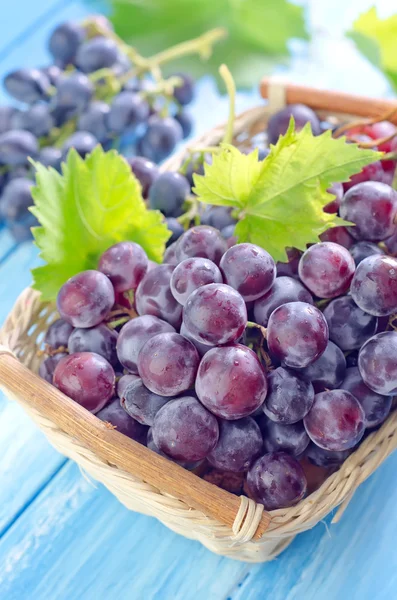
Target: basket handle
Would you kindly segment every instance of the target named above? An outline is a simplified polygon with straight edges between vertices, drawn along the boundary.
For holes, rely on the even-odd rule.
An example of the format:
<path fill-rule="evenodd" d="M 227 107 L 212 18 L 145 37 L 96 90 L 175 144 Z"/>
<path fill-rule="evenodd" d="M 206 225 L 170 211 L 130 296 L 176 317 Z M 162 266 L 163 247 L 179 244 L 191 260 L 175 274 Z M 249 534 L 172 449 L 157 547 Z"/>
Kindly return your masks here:
<path fill-rule="evenodd" d="M 233 541 L 241 543 L 250 539 L 260 539 L 268 527 L 271 519 L 270 515 L 263 511 L 263 505 L 258 505 L 244 496 L 238 497 L 200 478 L 122 434 L 109 428 L 100 420 L 54 387 L 22 365 L 9 349 L 0 345 L 0 385 L 3 389 L 44 415 L 64 432 L 77 439 L 104 461 L 185 502 L 188 506 L 197 510 L 225 525 L 233 531 Z"/>
<path fill-rule="evenodd" d="M 388 119 L 397 125 L 397 104 L 396 100 L 381 99 L 365 97 L 338 91 L 323 90 L 293 83 L 283 81 L 278 77 L 266 77 L 261 80 L 260 87 L 260 92 L 263 98 L 270 99 L 276 95 L 278 89 L 283 89 L 285 96 L 285 100 L 287 104 L 303 103 L 309 106 L 315 110 L 325 110 L 331 113 L 342 113 L 371 118 L 376 117 L 396 109 L 396 113 Z"/>

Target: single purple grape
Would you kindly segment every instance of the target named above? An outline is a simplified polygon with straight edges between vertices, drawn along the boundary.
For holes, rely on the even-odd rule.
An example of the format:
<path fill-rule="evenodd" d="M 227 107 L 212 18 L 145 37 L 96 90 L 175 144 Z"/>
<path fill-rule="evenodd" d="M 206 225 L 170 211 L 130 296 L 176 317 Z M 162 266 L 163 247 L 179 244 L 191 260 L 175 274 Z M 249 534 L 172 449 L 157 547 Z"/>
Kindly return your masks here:
<path fill-rule="evenodd" d="M 292 424 L 302 420 L 309 411 L 314 401 L 314 389 L 310 382 L 303 379 L 297 374 L 290 370 L 280 367 L 269 373 L 268 378 L 268 393 L 264 404 L 263 409 L 268 418 L 273 421 L 285 424 Z"/>
<path fill-rule="evenodd" d="M 302 368 L 306 367 L 318 359 L 325 350 L 328 342 L 328 325 L 322 313 L 315 307 L 303 302 L 289 302 L 275 309 L 269 319 L 267 331 L 267 341 L 270 352 L 285 366 L 293 368 Z"/>
<path fill-rule="evenodd" d="M 176 330 L 168 323 L 152 315 L 144 315 L 144 316 L 133 319 L 125 324 L 122 328 L 119 334 L 116 347 L 118 359 L 124 368 L 134 374 L 138 374 L 138 365 L 137 367 L 139 353 L 146 342 L 153 337 L 161 333 L 172 333 Z"/>
<path fill-rule="evenodd" d="M 164 452 L 159 449 L 155 443 L 153 437 L 152 427 L 150 427 L 147 434 L 147 442 L 146 444 L 149 449 L 163 457 L 174 462 L 187 470 L 191 471 L 197 468 L 202 462 L 201 460 L 197 461 L 190 461 L 176 460 L 172 458 Z"/>
<path fill-rule="evenodd" d="M 115 388 L 115 374 L 111 365 L 102 357 L 94 353 L 88 352 L 82 352 L 67 356 L 61 360 L 55 368 L 53 381 L 55 386 L 62 392 L 91 412 L 95 413 L 102 409 L 114 394 Z"/>
<path fill-rule="evenodd" d="M 190 335 L 185 326 L 183 322 L 180 329 L 180 334 L 184 337 L 191 341 L 196 348 L 198 352 L 200 357 L 203 357 L 206 352 L 207 352 L 213 348 L 213 347 L 214 346 L 205 344 L 196 340 Z"/>
<path fill-rule="evenodd" d="M 266 452 L 278 452 L 283 451 L 294 457 L 298 457 L 303 454 L 310 441 L 305 429 L 302 421 L 291 424 L 276 423 L 264 415 L 260 419 L 259 423 L 263 438 L 263 447 Z"/>
<path fill-rule="evenodd" d="M 326 389 L 333 389 L 338 388 L 345 376 L 346 370 L 346 359 L 341 349 L 333 342 L 329 341 L 323 354 L 315 361 L 303 369 L 299 371 L 300 376 L 312 383 L 316 392 L 324 391 Z"/>
<path fill-rule="evenodd" d="M 163 261 L 164 264 L 169 264 L 175 266 L 178 264 L 178 259 L 177 261 L 175 253 L 176 243 L 178 242 L 174 242 L 168 246 L 164 254 Z"/>
<path fill-rule="evenodd" d="M 210 464 L 214 467 L 221 470 L 233 472 L 242 472 L 248 470 L 252 461 L 260 455 L 263 443 L 261 432 L 259 427 L 253 418 L 247 417 L 234 421 L 219 420 L 219 439 L 216 446 L 207 457 Z"/>
<path fill-rule="evenodd" d="M 245 301 L 252 301 L 256 300 L 268 292 L 272 286 L 276 277 L 276 266 L 274 261 L 270 254 L 258 246 L 247 243 L 235 245 L 228 249 L 222 257 L 220 263 L 220 268 L 225 282 L 239 292 Z"/>
<path fill-rule="evenodd" d="M 118 336 L 117 332 L 110 329 L 102 323 L 92 328 L 78 328 L 74 329 L 69 338 L 68 348 L 71 354 L 78 352 L 93 352 L 105 358 L 113 367 L 117 367 L 118 361 L 116 350 L 116 344 Z"/>
<path fill-rule="evenodd" d="M 377 318 L 365 312 L 358 307 L 350 296 L 343 296 L 333 300 L 328 304 L 323 313 L 328 323 L 330 339 L 344 351 L 348 351 L 360 348 L 364 342 L 376 333 L 378 322 Z"/>
<path fill-rule="evenodd" d="M 182 313 L 182 306 L 177 302 L 172 294 L 170 286 L 171 276 L 175 266 L 168 264 L 159 265 L 148 271 L 142 280 L 137 289 L 135 298 L 137 311 L 140 316 L 145 315 L 153 315 L 168 322 L 174 327 L 179 328 L 181 323 Z"/>
<path fill-rule="evenodd" d="M 291 104 L 271 116 L 269 120 L 267 129 L 268 143 L 271 144 L 276 144 L 280 136 L 285 134 L 289 125 L 291 117 L 293 117 L 295 124 L 295 130 L 300 131 L 306 123 L 310 123 L 311 129 L 315 136 L 321 134 L 321 129 L 320 122 L 315 112 L 307 106 L 303 104 Z"/>
<path fill-rule="evenodd" d="M 174 297 L 181 305 L 185 305 L 191 293 L 200 287 L 212 283 L 223 283 L 222 275 L 218 267 L 213 262 L 208 259 L 195 257 L 184 260 L 176 266 L 171 277 L 171 291 Z"/>
<path fill-rule="evenodd" d="M 313 304 L 313 298 L 309 291 L 298 281 L 292 277 L 282 276 L 278 276 L 275 280 L 271 290 L 255 301 L 254 308 L 254 312 L 255 322 L 266 327 L 271 313 L 277 308 L 283 304 L 290 302 L 304 302 L 308 304 Z"/>
<path fill-rule="evenodd" d="M 245 346 L 238 344 L 233 346 L 214 348 L 205 354 L 201 361 L 196 380 L 196 393 L 201 402 L 216 416 L 229 420 L 238 419 L 252 414 L 263 404 L 267 391 L 267 383 L 265 373 L 255 353 Z"/>
<path fill-rule="evenodd" d="M 109 314 L 115 301 L 115 296 L 113 287 L 110 281 L 103 273 L 93 270 L 88 270 L 80 273 L 70 278 L 61 288 L 58 294 L 57 301 L 57 307 L 60 314 L 63 319 L 75 327 L 86 328 L 92 327 L 102 322 Z"/>
<path fill-rule="evenodd" d="M 341 451 L 349 449 L 355 446 L 361 439 L 365 430 L 365 414 L 363 409 L 359 402 L 350 392 L 339 389 L 321 392 L 315 396 L 314 403 L 308 414 L 304 419 L 304 425 L 309 436 L 314 443 L 324 449 L 335 451 Z"/>
<path fill-rule="evenodd" d="M 118 398 L 115 398 L 95 415 L 102 421 L 107 422 L 114 426 L 117 431 L 142 444 L 145 445 L 146 441 L 148 428 L 144 426 L 127 414 L 125 410 L 122 407 Z"/>
<path fill-rule="evenodd" d="M 363 260 L 358 266 L 351 285 L 351 295 L 355 303 L 365 312 L 377 317 L 390 315 L 397 312 L 397 259 L 387 256 L 373 255 Z"/>
<path fill-rule="evenodd" d="M 142 188 L 142 192 L 143 198 L 147 199 L 148 197 L 150 188 L 159 175 L 160 172 L 156 164 L 147 159 L 143 157 L 137 156 L 129 159 L 130 166 L 133 173 L 140 183 Z"/>
<path fill-rule="evenodd" d="M 39 376 L 46 380 L 48 382 L 52 384 L 53 382 L 53 377 L 55 369 L 59 362 L 64 358 L 68 356 L 67 352 L 66 354 L 62 352 L 55 354 L 44 359 L 40 365 L 39 370 Z"/>
<path fill-rule="evenodd" d="M 302 256 L 299 263 L 299 276 L 302 281 L 314 295 L 320 298 L 332 298 L 342 294 L 348 290 L 355 271 L 355 264 L 353 258 L 346 248 L 331 242 L 323 242 L 311 246 Z"/>
<path fill-rule="evenodd" d="M 376 427 L 385 421 L 391 409 L 393 396 L 387 396 L 378 394 L 370 389 L 364 382 L 357 367 L 347 369 L 345 378 L 339 388 L 349 391 L 360 403 L 364 410 L 365 416 L 365 424 L 367 428 Z"/>
<path fill-rule="evenodd" d="M 360 262 L 366 258 L 375 254 L 380 255 L 384 255 L 384 252 L 379 246 L 372 242 L 366 241 L 359 241 L 350 247 L 350 252 L 354 260 L 357 267 Z"/>
<path fill-rule="evenodd" d="M 148 258 L 142 247 L 133 242 L 126 241 L 117 243 L 104 252 L 99 259 L 99 263 L 98 270 L 105 274 L 109 278 L 113 285 L 115 292 L 118 293 L 136 289 L 146 273 L 148 268 Z"/>
<path fill-rule="evenodd" d="M 195 461 L 204 459 L 216 446 L 219 436 L 219 429 L 216 417 L 204 408 L 197 399 L 190 396 L 186 396 L 169 401 L 156 415 L 152 431 L 154 442 L 159 449 L 174 459 L 179 460 Z"/>
<path fill-rule="evenodd" d="M 149 339 L 142 348 L 138 357 L 138 370 L 144 384 L 153 392 L 162 396 L 175 396 L 193 387 L 200 359 L 197 350 L 191 342 L 177 333 L 162 333 Z"/>
<path fill-rule="evenodd" d="M 129 374 L 122 375 L 118 381 L 117 380 L 116 389 L 117 395 L 119 399 L 122 397 L 125 390 L 128 385 L 134 381 L 138 379 L 140 379 L 138 375 L 136 375 L 128 373 Z"/>
<path fill-rule="evenodd" d="M 157 412 L 171 399 L 168 397 L 163 397 L 152 392 L 145 386 L 140 378 L 138 378 L 134 381 L 129 383 L 125 388 L 121 397 L 121 405 L 128 414 L 143 425 L 152 426 Z"/>
<path fill-rule="evenodd" d="M 183 312 L 183 322 L 190 336 L 200 342 L 210 345 L 222 345 L 236 341 L 242 336 L 247 323 L 247 311 L 245 303 L 241 295 L 232 288 L 224 284 L 217 284 L 213 283 L 200 287 L 189 296 Z"/>
<path fill-rule="evenodd" d="M 359 354 L 358 366 L 362 377 L 367 386 L 376 393 L 387 396 L 397 394 L 397 363 L 396 359 L 397 353 L 397 332 L 391 331 L 377 334 L 368 340 L 362 347 Z"/>
<path fill-rule="evenodd" d="M 305 455 L 309 460 L 313 464 L 319 467 L 328 468 L 336 468 L 340 467 L 343 463 L 353 451 L 353 449 L 350 449 L 342 451 L 332 451 L 321 448 L 312 442 L 311 441 L 306 450 Z"/>
<path fill-rule="evenodd" d="M 49 326 L 44 338 L 44 343 L 50 347 L 50 348 L 55 350 L 61 347 L 67 348 L 69 338 L 74 328 L 69 323 L 62 319 L 58 319 Z"/>
<path fill-rule="evenodd" d="M 177 261 L 180 262 L 188 258 L 199 257 L 210 259 L 218 266 L 223 255 L 227 249 L 226 242 L 218 230 L 212 227 L 206 226 L 196 226 L 186 231 L 176 242 L 175 252 Z"/>
<path fill-rule="evenodd" d="M 256 460 L 250 468 L 247 475 L 247 484 L 249 492 L 253 499 L 263 504 L 266 510 L 273 510 L 281 508 L 286 508 L 295 505 L 304 497 L 307 487 L 307 482 L 303 469 L 296 459 L 284 452 L 273 452 L 264 455 Z"/>

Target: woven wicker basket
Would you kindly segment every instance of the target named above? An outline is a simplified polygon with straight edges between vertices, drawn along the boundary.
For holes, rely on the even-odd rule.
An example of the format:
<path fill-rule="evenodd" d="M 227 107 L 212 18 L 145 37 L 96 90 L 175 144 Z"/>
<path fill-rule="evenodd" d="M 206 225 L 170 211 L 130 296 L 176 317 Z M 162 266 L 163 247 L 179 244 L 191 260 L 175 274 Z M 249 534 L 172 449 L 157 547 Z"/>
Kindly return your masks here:
<path fill-rule="evenodd" d="M 10 399 L 19 402 L 46 435 L 55 448 L 75 461 L 94 478 L 100 481 L 129 509 L 156 517 L 171 529 L 189 538 L 198 540 L 213 552 L 244 561 L 261 562 L 270 560 L 287 547 L 296 534 L 313 527 L 335 507 L 341 506 L 333 521 L 338 519 L 357 488 L 397 446 L 397 411 L 393 412 L 381 428 L 367 437 L 355 453 L 350 456 L 339 470 L 328 477 L 321 487 L 294 507 L 265 513 L 262 506 L 243 496 L 238 497 L 212 485 L 110 428 L 36 375 L 40 360 L 37 351 L 48 326 L 57 316 L 54 306 L 42 303 L 38 293 L 28 288 L 22 293 L 0 331 L 0 387 Z M 263 96 L 269 99 L 268 105 L 248 111 L 237 118 L 235 126 L 236 143 L 243 146 L 255 134 L 264 130 L 268 115 L 287 103 L 304 102 L 324 116 L 331 116 L 340 121 L 357 116 L 376 116 L 392 108 L 391 103 L 320 91 L 297 86 L 288 86 L 264 80 L 261 87 Z M 223 124 L 190 144 L 203 147 L 216 144 L 221 140 L 224 130 Z M 170 170 L 178 169 L 186 153 L 182 151 L 170 159 L 162 168 Z"/>

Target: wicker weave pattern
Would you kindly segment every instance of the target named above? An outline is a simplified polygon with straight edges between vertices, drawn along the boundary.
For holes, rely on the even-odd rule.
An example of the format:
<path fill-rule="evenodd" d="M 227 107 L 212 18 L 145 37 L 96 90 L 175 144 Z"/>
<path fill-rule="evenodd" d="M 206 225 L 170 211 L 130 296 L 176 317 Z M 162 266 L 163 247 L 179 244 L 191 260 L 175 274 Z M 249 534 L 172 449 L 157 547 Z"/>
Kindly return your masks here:
<path fill-rule="evenodd" d="M 103 484 L 128 508 L 157 518 L 171 529 L 187 537 L 198 540 L 213 552 L 245 561 L 262 562 L 274 558 L 290 543 L 296 534 L 311 528 L 326 516 L 334 507 L 340 507 L 332 522 L 338 520 L 358 486 L 370 476 L 397 446 L 397 411 L 393 413 L 378 431 L 368 436 L 355 453 L 350 456 L 339 470 L 328 478 L 318 490 L 292 508 L 272 511 L 270 526 L 260 541 L 252 541 L 263 507 L 244 497 L 232 530 L 196 510 L 190 508 L 181 500 L 163 493 L 158 489 L 141 481 L 122 470 L 101 460 L 77 440 L 68 435 L 42 414 L 33 409 L 24 398 L 12 396 L 9 390 L 3 389 L 7 396 L 20 403 L 46 435 L 55 448 L 78 463 L 84 471 Z M 30 288 L 21 294 L 0 332 L 0 360 L 2 352 L 11 352 L 29 369 L 37 371 L 40 361 L 37 351 L 48 326 L 57 316 L 54 306 L 41 303 L 39 295 Z M 243 146 L 250 137 L 264 128 L 269 111 L 269 107 L 260 107 L 244 113 L 236 121 L 235 134 L 237 143 Z M 219 126 L 190 145 L 197 147 L 217 144 L 222 138 L 225 126 Z M 162 168 L 169 170 L 178 169 L 185 156 L 183 151 L 170 159 Z M 273 97 L 279 102 L 283 102 L 283 95 L 274 93 Z"/>

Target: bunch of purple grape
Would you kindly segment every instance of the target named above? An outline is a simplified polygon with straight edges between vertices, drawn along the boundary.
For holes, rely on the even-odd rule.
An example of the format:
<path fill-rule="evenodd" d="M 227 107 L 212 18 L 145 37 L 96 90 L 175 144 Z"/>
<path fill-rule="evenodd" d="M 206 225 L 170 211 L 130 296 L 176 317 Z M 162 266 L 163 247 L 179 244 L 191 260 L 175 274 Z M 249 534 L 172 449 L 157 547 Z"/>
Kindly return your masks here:
<path fill-rule="evenodd" d="M 292 506 L 307 494 L 306 460 L 323 469 L 325 475 L 342 464 L 367 433 L 382 425 L 392 408 L 392 397 L 397 391 L 397 333 L 393 327 L 393 317 L 397 312 L 397 259 L 387 252 L 396 236 L 397 194 L 386 182 L 367 179 L 333 186 L 334 200 L 327 208 L 357 225 L 328 230 L 320 243 L 311 246 L 303 253 L 291 249 L 288 263 L 275 263 L 266 250 L 249 243 L 235 244 L 233 218 L 227 208 L 209 206 L 203 214 L 205 224 L 183 231 L 176 218 L 181 212 L 183 201 L 190 189 L 188 179 L 177 173 L 163 173 L 147 183 L 148 202 L 177 224 L 162 265 L 152 264 L 140 246 L 126 241 L 109 248 L 99 259 L 98 269 L 79 273 L 63 285 L 56 301 L 61 318 L 50 327 L 45 339 L 48 356 L 41 365 L 40 374 L 79 404 L 157 453 L 205 476 L 212 469 L 211 482 L 240 476 L 246 493 L 270 510 Z M 269 123 L 269 140 L 283 132 L 283 123 L 276 114 Z M 314 133 L 318 117 L 311 115 Z M 382 176 L 389 171 L 381 164 Z"/>
<path fill-rule="evenodd" d="M 29 157 L 58 170 L 68 151 L 73 147 L 83 157 L 99 143 L 106 149 L 116 147 L 128 156 L 135 154 L 149 159 L 144 169 L 155 169 L 155 164 L 168 156 L 182 139 L 190 135 L 193 123 L 190 115 L 185 108 L 193 99 L 194 91 L 193 79 L 188 75 L 178 74 L 178 85 L 162 94 L 149 76 L 132 77 L 134 65 L 111 31 L 111 24 L 103 17 L 94 17 L 84 24 L 66 22 L 55 28 L 49 40 L 49 50 L 53 63 L 43 68 L 24 68 L 8 73 L 4 79 L 4 86 L 9 95 L 19 103 L 14 106 L 0 106 L 0 221 L 7 224 L 18 242 L 31 238 L 30 227 L 37 222 L 27 209 L 32 205 L 31 189 L 35 171 L 28 161 Z"/>

